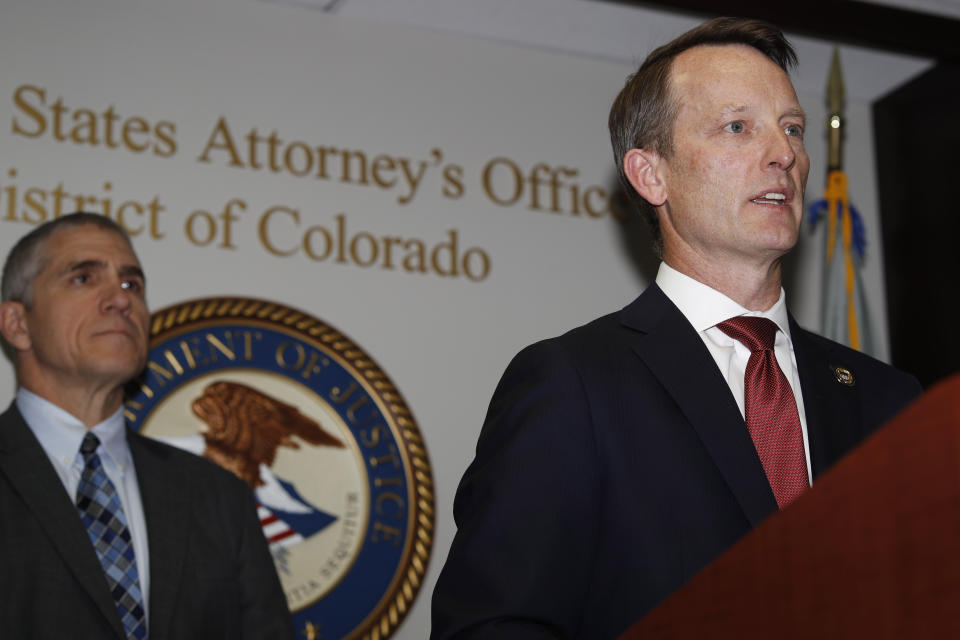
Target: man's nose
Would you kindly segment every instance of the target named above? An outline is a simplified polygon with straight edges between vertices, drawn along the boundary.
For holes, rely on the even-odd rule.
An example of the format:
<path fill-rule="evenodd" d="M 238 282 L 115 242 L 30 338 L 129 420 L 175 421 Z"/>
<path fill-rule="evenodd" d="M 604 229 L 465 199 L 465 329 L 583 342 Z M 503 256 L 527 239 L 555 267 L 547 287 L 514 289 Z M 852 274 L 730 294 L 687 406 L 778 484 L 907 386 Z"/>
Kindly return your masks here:
<path fill-rule="evenodd" d="M 767 166 L 779 168 L 785 171 L 789 171 L 795 163 L 797 158 L 797 152 L 791 139 L 786 133 L 779 129 L 770 137 L 768 144 L 767 161 Z"/>
<path fill-rule="evenodd" d="M 106 284 L 106 290 L 103 296 L 103 306 L 104 310 L 125 311 L 129 309 L 132 305 L 131 297 L 132 293 L 124 287 L 124 283 L 121 279 L 117 278 Z"/>

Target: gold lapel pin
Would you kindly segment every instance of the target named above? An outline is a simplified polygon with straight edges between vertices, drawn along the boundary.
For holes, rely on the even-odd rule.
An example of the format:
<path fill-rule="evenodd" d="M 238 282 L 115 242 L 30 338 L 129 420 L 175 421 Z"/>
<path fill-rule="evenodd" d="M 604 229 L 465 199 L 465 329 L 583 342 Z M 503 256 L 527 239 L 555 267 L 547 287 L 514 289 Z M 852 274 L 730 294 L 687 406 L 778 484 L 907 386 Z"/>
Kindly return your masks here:
<path fill-rule="evenodd" d="M 855 385 L 855 379 L 851 371 L 842 367 L 834 367 L 834 374 L 837 382 L 845 386 L 851 387 Z"/>

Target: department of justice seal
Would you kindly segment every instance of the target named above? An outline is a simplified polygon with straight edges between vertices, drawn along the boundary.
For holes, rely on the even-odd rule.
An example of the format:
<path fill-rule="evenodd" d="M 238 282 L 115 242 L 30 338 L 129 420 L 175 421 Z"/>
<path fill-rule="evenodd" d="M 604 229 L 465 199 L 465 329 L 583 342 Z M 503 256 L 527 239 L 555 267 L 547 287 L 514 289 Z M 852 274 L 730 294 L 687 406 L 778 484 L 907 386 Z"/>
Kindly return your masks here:
<path fill-rule="evenodd" d="M 276 303 L 248 298 L 214 298 L 184 302 L 155 312 L 151 318 L 151 342 L 147 368 L 132 387 L 126 403 L 126 417 L 133 430 L 205 456 L 238 475 L 254 489 L 263 528 L 300 637 L 310 639 L 383 639 L 392 635 L 409 610 L 422 583 L 432 547 L 434 520 L 433 482 L 427 452 L 411 412 L 393 383 L 362 348 L 330 325 L 303 312 Z"/>

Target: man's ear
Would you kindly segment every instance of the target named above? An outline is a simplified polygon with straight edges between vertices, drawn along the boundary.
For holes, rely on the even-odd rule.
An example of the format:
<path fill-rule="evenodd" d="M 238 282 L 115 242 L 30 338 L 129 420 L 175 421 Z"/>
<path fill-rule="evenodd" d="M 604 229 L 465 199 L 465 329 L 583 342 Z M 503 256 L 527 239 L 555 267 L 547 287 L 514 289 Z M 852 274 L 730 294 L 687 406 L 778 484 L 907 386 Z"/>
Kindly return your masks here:
<path fill-rule="evenodd" d="M 8 343 L 17 351 L 24 351 L 29 349 L 31 345 L 26 318 L 26 311 L 23 303 L 12 301 L 0 302 L 0 332 Z"/>
<path fill-rule="evenodd" d="M 624 156 L 623 167 L 626 177 L 637 193 L 654 207 L 662 205 L 667 199 L 666 185 L 660 172 L 662 158 L 656 152 L 635 148 L 628 151 Z"/>

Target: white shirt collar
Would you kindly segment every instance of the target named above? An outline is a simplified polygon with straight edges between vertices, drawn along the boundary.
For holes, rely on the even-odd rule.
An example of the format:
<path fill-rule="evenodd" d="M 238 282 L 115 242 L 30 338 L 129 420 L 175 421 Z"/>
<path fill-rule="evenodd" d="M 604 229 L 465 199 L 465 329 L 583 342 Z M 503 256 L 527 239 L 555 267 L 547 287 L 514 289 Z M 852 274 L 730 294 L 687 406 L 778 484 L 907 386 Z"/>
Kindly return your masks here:
<path fill-rule="evenodd" d="M 656 283 L 664 293 L 678 308 L 698 332 L 702 332 L 729 318 L 744 315 L 765 317 L 773 321 L 786 336 L 790 338 L 789 324 L 785 301 L 785 293 L 782 287 L 777 302 L 769 309 L 762 312 L 750 311 L 722 293 L 674 269 L 662 261 L 656 277 Z"/>
<path fill-rule="evenodd" d="M 47 400 L 20 386 L 17 392 L 16 401 L 18 409 L 50 458 L 63 461 L 73 461 L 78 458 L 80 444 L 88 429 L 78 418 Z M 122 405 L 116 412 L 90 429 L 96 434 L 101 443 L 99 452 L 105 465 L 111 465 L 122 474 L 132 465 L 132 458 L 127 445 L 123 409 Z"/>

